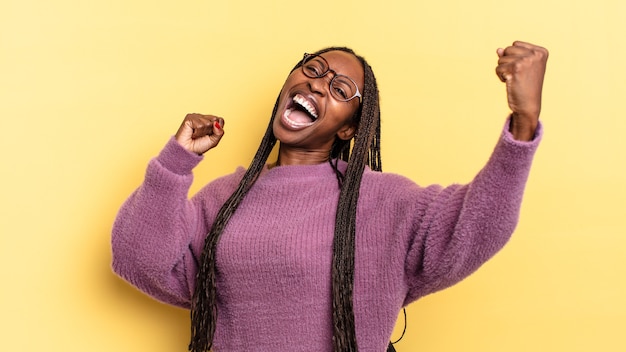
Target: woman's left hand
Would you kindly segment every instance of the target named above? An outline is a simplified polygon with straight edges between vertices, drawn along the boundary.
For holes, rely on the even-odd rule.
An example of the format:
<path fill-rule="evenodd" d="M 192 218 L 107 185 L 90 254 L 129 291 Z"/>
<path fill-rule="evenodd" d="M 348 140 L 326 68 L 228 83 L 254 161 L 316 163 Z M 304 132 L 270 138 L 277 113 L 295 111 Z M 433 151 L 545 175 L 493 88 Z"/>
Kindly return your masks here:
<path fill-rule="evenodd" d="M 496 49 L 499 57 L 496 73 L 502 82 L 506 83 L 508 103 L 512 113 L 510 130 L 516 140 L 531 140 L 534 136 L 541 109 L 541 101 L 543 82 L 549 53 L 545 48 L 516 40 L 512 45 L 504 49 Z"/>

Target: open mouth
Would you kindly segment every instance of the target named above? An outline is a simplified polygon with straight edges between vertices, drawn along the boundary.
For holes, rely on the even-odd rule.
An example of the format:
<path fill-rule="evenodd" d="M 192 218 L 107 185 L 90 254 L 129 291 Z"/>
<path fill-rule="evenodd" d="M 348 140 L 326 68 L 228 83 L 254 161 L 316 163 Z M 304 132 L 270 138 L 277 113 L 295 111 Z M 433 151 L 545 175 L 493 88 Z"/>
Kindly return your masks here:
<path fill-rule="evenodd" d="M 296 94 L 288 105 L 286 110 L 284 114 L 284 118 L 288 120 L 290 124 L 296 127 L 301 127 L 308 126 L 314 123 L 318 118 L 318 114 L 316 109 L 314 105 L 300 94 Z"/>

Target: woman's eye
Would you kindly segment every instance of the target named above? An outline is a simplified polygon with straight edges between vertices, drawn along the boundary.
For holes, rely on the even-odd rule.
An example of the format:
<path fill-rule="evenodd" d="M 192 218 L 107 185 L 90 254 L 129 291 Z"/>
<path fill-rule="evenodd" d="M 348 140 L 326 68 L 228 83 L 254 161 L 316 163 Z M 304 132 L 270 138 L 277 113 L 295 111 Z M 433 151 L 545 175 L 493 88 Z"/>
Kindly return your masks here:
<path fill-rule="evenodd" d="M 306 68 L 305 69 L 310 75 L 315 76 L 319 76 L 319 70 L 316 66 L 312 65 L 308 65 L 304 67 Z"/>
<path fill-rule="evenodd" d="M 343 89 L 338 87 L 334 87 L 335 92 L 342 98 L 344 99 L 348 99 L 348 97 L 346 93 Z"/>

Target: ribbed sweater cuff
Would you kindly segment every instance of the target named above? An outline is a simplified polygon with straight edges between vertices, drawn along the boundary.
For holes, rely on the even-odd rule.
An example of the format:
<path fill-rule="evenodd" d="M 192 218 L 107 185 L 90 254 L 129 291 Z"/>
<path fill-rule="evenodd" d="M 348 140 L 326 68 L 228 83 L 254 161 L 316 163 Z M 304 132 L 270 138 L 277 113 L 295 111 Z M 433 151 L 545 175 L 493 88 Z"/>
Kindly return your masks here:
<path fill-rule="evenodd" d="M 510 169 L 529 168 L 543 136 L 543 126 L 540 121 L 538 125 L 533 139 L 529 141 L 521 141 L 515 139 L 509 130 L 510 117 L 506 122 L 502 131 L 501 137 L 490 158 L 493 159 L 499 160 L 498 164 L 505 166 Z"/>
<path fill-rule="evenodd" d="M 187 150 L 177 142 L 175 138 L 172 136 L 160 153 L 156 159 L 163 167 L 172 172 L 179 175 L 185 175 L 190 174 L 194 167 L 198 165 L 203 158 L 203 156 L 198 155 Z"/>
<path fill-rule="evenodd" d="M 509 130 L 511 119 L 511 115 L 509 115 L 504 125 L 502 133 L 502 138 L 505 142 L 520 146 L 533 146 L 536 148 L 541 140 L 543 135 L 543 126 L 540 120 L 539 122 L 532 140 L 528 141 L 520 141 L 515 139 L 512 134 Z"/>

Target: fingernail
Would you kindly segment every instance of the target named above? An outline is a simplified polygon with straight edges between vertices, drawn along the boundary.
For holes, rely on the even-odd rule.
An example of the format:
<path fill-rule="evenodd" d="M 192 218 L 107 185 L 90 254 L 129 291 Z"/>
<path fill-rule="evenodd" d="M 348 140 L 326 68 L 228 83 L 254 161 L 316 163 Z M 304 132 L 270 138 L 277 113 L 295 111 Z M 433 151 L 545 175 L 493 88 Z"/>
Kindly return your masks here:
<path fill-rule="evenodd" d="M 219 129 L 221 129 L 221 127 L 219 123 L 219 121 L 215 121 L 214 124 L 215 127 Z"/>

